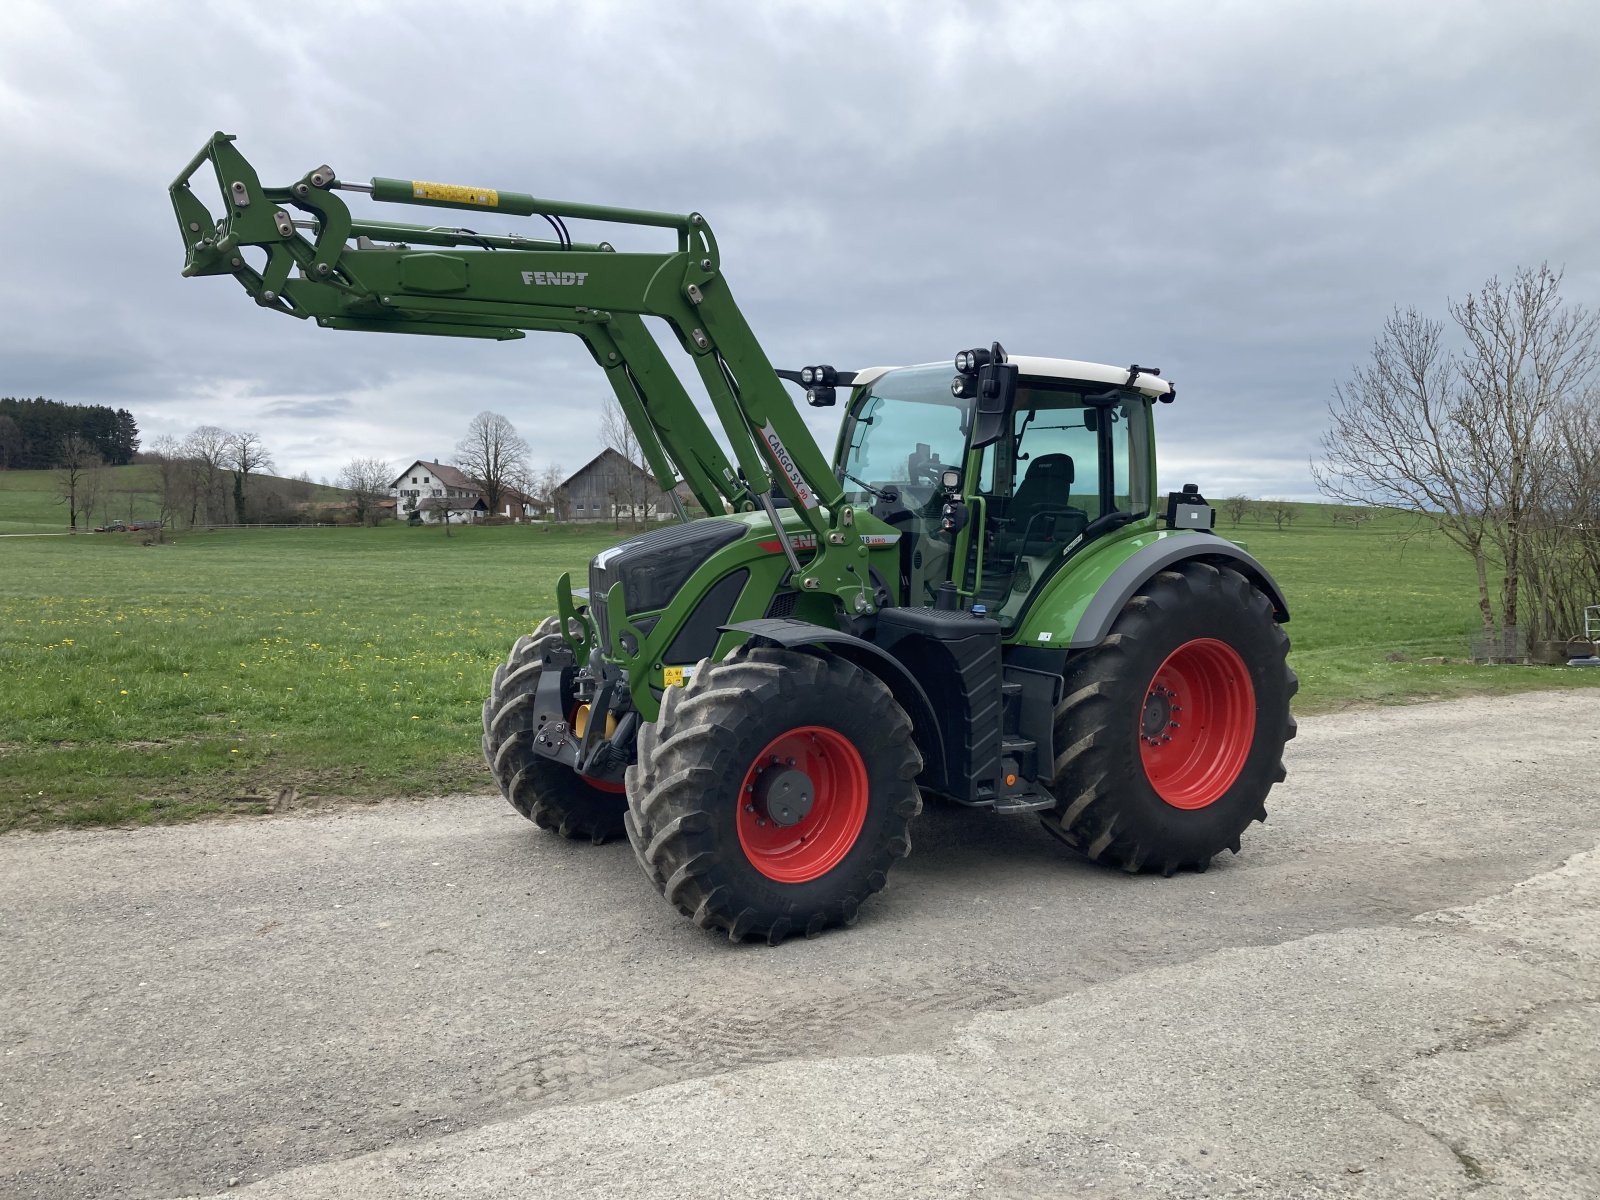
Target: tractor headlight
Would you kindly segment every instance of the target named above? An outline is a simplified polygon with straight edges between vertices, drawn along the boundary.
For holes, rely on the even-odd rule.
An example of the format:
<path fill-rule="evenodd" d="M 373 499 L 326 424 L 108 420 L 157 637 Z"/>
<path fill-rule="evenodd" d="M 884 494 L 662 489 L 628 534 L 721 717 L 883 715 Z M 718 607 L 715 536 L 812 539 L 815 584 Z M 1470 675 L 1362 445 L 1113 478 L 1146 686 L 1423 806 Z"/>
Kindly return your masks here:
<path fill-rule="evenodd" d="M 800 372 L 800 379 L 802 384 L 808 387 L 817 381 L 816 376 L 816 369 L 810 366 L 806 366 Z"/>
<path fill-rule="evenodd" d="M 955 359 L 955 369 L 963 375 L 972 375 L 992 361 L 992 351 L 980 349 L 973 349 L 958 353 Z"/>

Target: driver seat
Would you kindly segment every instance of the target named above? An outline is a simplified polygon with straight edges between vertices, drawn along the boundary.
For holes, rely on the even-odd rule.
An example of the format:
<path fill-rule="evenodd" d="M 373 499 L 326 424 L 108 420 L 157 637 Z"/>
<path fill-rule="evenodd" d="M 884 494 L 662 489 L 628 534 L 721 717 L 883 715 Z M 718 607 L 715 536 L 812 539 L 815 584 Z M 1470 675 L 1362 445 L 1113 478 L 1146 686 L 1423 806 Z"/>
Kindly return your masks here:
<path fill-rule="evenodd" d="M 1072 457 L 1064 453 L 1049 453 L 1032 460 L 1007 509 L 1007 535 L 1004 540 L 1003 551 L 1012 555 L 1039 556 L 1052 554 L 1083 531 L 1088 522 L 1087 513 L 1070 505 L 1070 492 L 1076 475 Z"/>

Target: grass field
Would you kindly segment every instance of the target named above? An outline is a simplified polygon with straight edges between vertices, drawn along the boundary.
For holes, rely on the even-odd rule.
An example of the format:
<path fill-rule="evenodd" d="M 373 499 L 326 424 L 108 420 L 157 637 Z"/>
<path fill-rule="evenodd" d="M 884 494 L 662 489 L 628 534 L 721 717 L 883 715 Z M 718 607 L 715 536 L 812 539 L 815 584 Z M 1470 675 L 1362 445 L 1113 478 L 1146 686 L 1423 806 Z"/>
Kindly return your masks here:
<path fill-rule="evenodd" d="M 144 546 L 138 534 L 0 540 L 0 829 L 171 820 L 213 810 L 262 811 L 291 789 L 301 798 L 423 795 L 493 786 L 478 756 L 479 709 L 493 669 L 514 639 L 553 608 L 554 580 L 621 536 L 608 529 L 463 528 L 447 539 L 439 529 L 392 526 L 379 529 L 246 530 L 179 535 L 172 544 Z M 1444 542 L 1398 542 L 1396 523 L 1336 527 L 1314 506 L 1285 533 L 1248 523 L 1233 531 L 1274 571 L 1290 599 L 1302 714 L 1355 703 L 1390 702 L 1467 693 L 1600 684 L 1600 670 L 1421 664 L 1424 656 L 1464 657 L 1475 619 L 1468 562 Z"/>

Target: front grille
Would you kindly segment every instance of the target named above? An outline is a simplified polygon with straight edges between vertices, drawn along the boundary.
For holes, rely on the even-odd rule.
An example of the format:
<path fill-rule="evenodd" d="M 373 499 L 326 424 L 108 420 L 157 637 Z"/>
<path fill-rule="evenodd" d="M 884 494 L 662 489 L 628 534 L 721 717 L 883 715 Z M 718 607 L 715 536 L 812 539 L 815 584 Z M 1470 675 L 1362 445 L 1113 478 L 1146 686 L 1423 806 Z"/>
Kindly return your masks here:
<path fill-rule="evenodd" d="M 590 565 L 591 604 L 598 611 L 604 611 L 606 594 L 616 582 L 623 583 L 628 616 L 664 608 L 691 574 L 716 551 L 744 536 L 747 527 L 740 523 L 716 518 L 704 519 L 649 531 L 598 554 Z"/>

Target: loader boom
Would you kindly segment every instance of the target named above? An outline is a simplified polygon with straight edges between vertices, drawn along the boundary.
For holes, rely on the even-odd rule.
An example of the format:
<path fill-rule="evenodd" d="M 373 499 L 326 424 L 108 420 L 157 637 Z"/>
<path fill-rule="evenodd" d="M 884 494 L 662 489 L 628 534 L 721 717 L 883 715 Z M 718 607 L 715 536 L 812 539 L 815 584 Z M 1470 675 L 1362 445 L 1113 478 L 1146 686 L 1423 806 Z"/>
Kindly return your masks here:
<path fill-rule="evenodd" d="M 321 165 L 286 187 L 265 188 L 229 134 L 216 133 L 169 187 L 186 250 L 184 275 L 232 275 L 260 305 L 330 328 L 509 340 L 530 331 L 568 333 L 580 338 L 603 368 L 659 485 L 668 492 L 684 480 L 707 513 L 765 507 L 786 550 L 790 542 L 770 505 L 773 486 L 781 488 L 816 539 L 817 551 L 799 572 L 798 587 L 838 597 L 848 613 L 867 613 L 877 606 L 863 565 L 873 520 L 844 503 L 843 490 L 726 285 L 714 236 L 703 217 L 539 199 L 529 194 L 388 178 L 349 183 Z M 367 193 L 375 201 L 545 218 L 556 240 L 478 233 L 467 229 L 356 219 L 338 192 Z M 729 461 L 642 319 L 648 316 L 663 319 L 694 364 L 733 454 Z M 674 231 L 678 245 L 671 252 L 618 252 L 608 243 L 574 243 L 563 224 L 567 218 Z M 209 161 L 223 197 L 223 214 L 214 218 L 191 186 L 191 178 Z"/>

